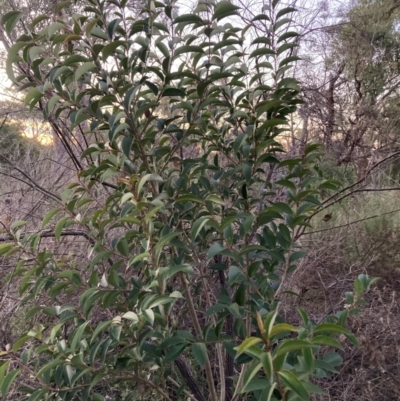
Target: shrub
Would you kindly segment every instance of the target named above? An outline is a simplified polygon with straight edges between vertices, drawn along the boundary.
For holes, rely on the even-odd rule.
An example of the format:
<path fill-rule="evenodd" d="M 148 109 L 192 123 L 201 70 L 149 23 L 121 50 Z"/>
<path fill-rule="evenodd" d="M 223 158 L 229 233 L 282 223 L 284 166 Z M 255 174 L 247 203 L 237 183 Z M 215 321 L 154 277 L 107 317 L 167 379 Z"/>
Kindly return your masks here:
<path fill-rule="evenodd" d="M 310 214 L 319 206 L 319 191 L 336 188 L 335 182 L 325 180 L 316 173 L 320 155 L 318 145 L 309 144 L 299 159 L 285 159 L 280 137 L 289 116 L 295 112 L 300 89 L 296 80 L 287 75 L 296 57 L 292 55 L 296 33 L 286 30 L 292 8 L 283 8 L 275 0 L 247 25 L 227 23 L 242 11 L 228 1 L 200 3 L 193 14 L 175 16 L 172 5 L 150 0 L 136 20 L 126 10 L 126 2 L 86 0 L 84 10 L 66 9 L 55 23 L 43 15 L 33 21 L 29 34 L 23 34 L 10 49 L 7 63 L 9 76 L 22 88 L 30 88 L 25 101 L 31 109 L 42 103 L 46 119 L 68 114 L 72 131 L 80 126 L 90 140 L 81 155 L 89 162 L 79 171 L 78 178 L 63 192 L 61 204 L 44 216 L 43 228 L 57 216 L 53 234 L 58 242 L 63 235 L 81 235 L 88 239 L 90 250 L 85 261 L 59 256 L 42 246 L 40 232 L 21 237 L 21 223 L 14 223 L 8 235 L 16 241 L 0 246 L 1 255 L 18 252 L 22 255 L 11 278 L 20 278 L 20 292 L 26 303 L 34 304 L 25 319 L 41 313 L 47 319 L 26 333 L 2 353 L 7 360 L 0 368 L 3 395 L 21 372 L 35 379 L 35 384 L 18 389 L 30 400 L 103 400 L 107 394 L 126 400 L 148 399 L 245 400 L 308 400 L 310 393 L 321 391 L 310 379 L 329 375 L 336 363 L 335 353 L 325 357 L 324 347 L 342 348 L 335 336 L 343 335 L 356 344 L 356 339 L 343 325 L 373 281 L 364 275 L 356 281 L 355 295 L 346 294 L 350 307 L 321 325 L 309 320 L 305 311 L 299 310 L 303 323 L 296 328 L 279 317 L 279 301 L 286 278 L 296 269 L 296 261 L 304 256 L 296 241 Z M 24 66 L 34 72 L 34 81 L 23 75 L 15 78 L 13 67 Z M 13 11 L 3 18 L 9 33 L 20 15 Z M 269 37 L 263 36 L 250 40 L 266 20 L 270 23 Z M 35 267 L 24 268 L 24 254 L 36 255 Z M 56 7 L 59 13 L 68 3 L 62 2 Z"/>

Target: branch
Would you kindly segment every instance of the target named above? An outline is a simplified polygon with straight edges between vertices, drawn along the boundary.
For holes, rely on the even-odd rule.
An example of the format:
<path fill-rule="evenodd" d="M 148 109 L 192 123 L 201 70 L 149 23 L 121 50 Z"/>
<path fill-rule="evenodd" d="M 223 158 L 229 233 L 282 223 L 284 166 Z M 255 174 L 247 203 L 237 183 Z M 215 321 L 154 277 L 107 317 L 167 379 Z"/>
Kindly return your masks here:
<path fill-rule="evenodd" d="M 189 366 L 188 366 L 186 362 L 182 357 L 178 357 L 175 361 L 175 363 L 183 378 L 186 384 L 194 396 L 197 401 L 207 401 L 209 395 L 205 395 L 203 391 L 199 386 L 197 382 L 194 378 L 190 372 Z"/>
<path fill-rule="evenodd" d="M 3 172 L 0 171 L 0 174 L 17 180 L 21 182 L 34 189 L 35 189 L 44 194 L 51 197 L 58 202 L 62 199 L 56 195 L 51 193 L 40 186 L 36 184 L 37 183 L 28 177 L 29 181 L 26 181 L 21 178 L 15 176 L 11 174 Z"/>
<path fill-rule="evenodd" d="M 335 204 L 357 192 L 363 192 L 367 189 L 357 189 L 350 192 L 344 195 L 337 199 L 338 196 L 362 183 L 373 171 L 377 167 L 392 157 L 400 155 L 400 151 L 397 151 L 384 158 L 370 167 L 370 169 L 366 172 L 365 176 L 354 183 L 348 186 L 337 192 L 324 201 L 320 207 L 305 220 L 310 221 L 313 217 L 322 211 Z M 305 233 L 306 227 L 301 227 L 295 237 L 295 240 L 299 239 Z M 383 190 L 389 190 L 388 188 Z"/>
<path fill-rule="evenodd" d="M 6 114 L 5 112 L 5 116 L 4 119 L 1 124 L 0 127 L 0 129 L 3 128 L 4 125 L 8 117 L 8 113 L 9 115 L 8 111 Z"/>
<path fill-rule="evenodd" d="M 329 231 L 333 229 L 336 229 L 345 227 L 361 222 L 375 218 L 398 212 L 400 211 L 400 208 L 399 208 L 386 213 L 378 214 L 364 218 L 348 223 L 342 225 L 330 227 L 325 229 L 309 232 L 302 234 L 305 235 L 309 235 L 322 232 Z"/>
<path fill-rule="evenodd" d="M 397 1 L 390 9 L 389 11 L 389 15 L 391 15 L 396 9 L 400 7 L 400 1 Z"/>
<path fill-rule="evenodd" d="M 393 191 L 400 190 L 400 187 L 391 187 L 389 188 L 384 188 L 378 189 L 380 188 L 363 189 L 359 189 L 352 192 L 352 193 L 361 192 L 374 192 Z"/>
<path fill-rule="evenodd" d="M 400 155 L 400 151 L 397 151 L 384 158 L 370 167 L 370 168 L 366 173 L 364 177 L 360 179 L 356 182 L 339 191 L 335 194 L 330 197 L 322 203 L 323 206 L 318 210 L 311 215 L 308 219 L 309 220 L 315 215 L 323 210 L 336 203 L 345 197 L 349 196 L 353 193 L 359 191 L 357 190 L 353 191 L 343 197 L 340 198 L 333 202 L 329 203 L 331 201 L 341 194 L 353 188 L 364 181 L 365 181 L 368 176 L 372 173 L 374 169 L 383 163 L 387 160 L 395 156 Z"/>
<path fill-rule="evenodd" d="M 86 232 L 82 231 L 68 230 L 66 230 L 61 232 L 60 236 L 80 236 L 86 238 L 91 244 L 95 244 L 95 240 L 89 236 Z M 44 238 L 54 238 L 56 234 L 52 231 L 46 231 L 38 234 L 41 236 L 39 237 Z M 0 242 L 5 242 L 10 241 L 14 239 L 12 236 L 8 235 L 0 237 Z M 21 235 L 20 238 L 21 239 L 31 234 L 33 234 L 36 232 L 28 232 L 26 233 Z"/>
<path fill-rule="evenodd" d="M 172 383 L 175 387 L 180 388 L 179 382 L 178 384 L 171 376 L 168 376 L 168 381 Z M 189 399 L 197 401 L 197 399 L 190 393 L 186 390 L 183 390 L 183 391 L 189 398 Z"/>

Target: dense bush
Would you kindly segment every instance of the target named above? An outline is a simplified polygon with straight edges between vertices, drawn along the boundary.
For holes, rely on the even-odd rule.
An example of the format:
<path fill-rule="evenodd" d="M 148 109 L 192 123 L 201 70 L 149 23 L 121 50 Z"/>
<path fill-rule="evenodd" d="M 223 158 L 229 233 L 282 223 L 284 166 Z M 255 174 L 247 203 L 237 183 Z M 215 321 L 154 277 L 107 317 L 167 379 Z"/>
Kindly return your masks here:
<path fill-rule="evenodd" d="M 55 219 L 54 236 L 58 242 L 63 235 L 83 235 L 91 248 L 85 261 L 51 252 L 41 243 L 41 233 L 21 235 L 22 222 L 14 223 L 8 235 L 15 240 L 0 246 L 2 255 L 18 254 L 19 261 L 9 280 L 19 279 L 24 302 L 32 307 L 26 314 L 26 319 L 41 315 L 41 322 L 1 353 L 0 381 L 4 396 L 17 377 L 28 384 L 19 387 L 18 396 L 32 400 L 103 400 L 106 395 L 125 400 L 175 399 L 218 400 L 308 400 L 310 394 L 321 390 L 311 382 L 313 377 L 328 377 L 339 361 L 332 349 L 342 347 L 336 337 L 342 334 L 356 345 L 356 338 L 344 327 L 347 316 L 358 312 L 356 307 L 373 280 L 363 275 L 355 281 L 355 293 L 346 293 L 348 308 L 318 324 L 308 318 L 306 311 L 299 309 L 303 324 L 297 328 L 279 316 L 279 303 L 288 276 L 296 269 L 296 262 L 304 256 L 296 240 L 319 205 L 320 191 L 336 189 L 336 182 L 326 180 L 318 173 L 319 147 L 310 143 L 296 159 L 285 158 L 280 138 L 290 115 L 296 111 L 300 87 L 288 74 L 293 63 L 296 33 L 287 29 L 293 8 L 284 8 L 275 0 L 247 25 L 233 22 L 241 10 L 228 1 L 199 3 L 193 13 L 177 16 L 172 5 L 150 0 L 137 20 L 125 9 L 126 2 L 86 0 L 84 10 L 61 1 L 56 10 L 61 17 L 54 21 L 44 15 L 37 18 L 9 51 L 7 66 L 9 76 L 22 89 L 30 88 L 25 101 L 31 108 L 43 106 L 44 118 L 55 119 L 68 115 L 71 132 L 79 127 L 89 140 L 81 156 L 90 162 L 82 168 L 77 179 L 62 194 L 62 203 L 44 217 L 42 229 Z M 4 16 L 5 28 L 10 33 L 21 15 L 14 11 Z M 35 82 L 14 72 L 28 69 L 34 70 Z M 260 26 L 268 25 L 269 36 L 256 37 Z M 26 255 L 35 256 L 35 266 L 25 267 Z"/>

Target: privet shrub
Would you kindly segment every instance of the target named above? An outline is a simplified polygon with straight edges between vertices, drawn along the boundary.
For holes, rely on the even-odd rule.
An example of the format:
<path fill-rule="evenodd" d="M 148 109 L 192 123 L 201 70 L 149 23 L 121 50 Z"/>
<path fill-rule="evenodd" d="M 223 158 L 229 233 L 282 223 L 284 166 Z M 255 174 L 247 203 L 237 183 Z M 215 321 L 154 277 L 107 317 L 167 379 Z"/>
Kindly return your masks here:
<path fill-rule="evenodd" d="M 55 119 L 68 116 L 71 131 L 80 128 L 89 139 L 81 156 L 84 161 L 76 180 L 62 193 L 62 204 L 45 215 L 42 229 L 55 220 L 54 239 L 74 230 L 85 234 L 91 249 L 87 261 L 58 257 L 40 245 L 40 232 L 21 236 L 23 222 L 15 223 L 9 233 L 14 242 L 1 245 L 1 255 L 19 252 L 19 262 L 10 279 L 20 279 L 20 292 L 26 304 L 34 306 L 25 317 L 44 315 L 43 324 L 37 325 L 1 353 L 0 382 L 4 396 L 13 382 L 33 381 L 29 386 L 19 388 L 19 397 L 34 400 L 260 400 L 308 400 L 310 393 L 321 391 L 310 379 L 328 376 L 341 359 L 338 354 L 326 351 L 326 346 L 340 349 L 339 334 L 356 344 L 356 339 L 343 325 L 373 281 L 362 275 L 356 282 L 355 294 L 348 294 L 348 308 L 319 325 L 309 319 L 305 310 L 299 310 L 303 323 L 297 328 L 279 317 L 279 303 L 288 277 L 296 268 L 296 261 L 304 255 L 295 240 L 319 204 L 319 191 L 334 189 L 336 184 L 319 176 L 316 167 L 320 154 L 316 145 L 307 145 L 294 160 L 285 158 L 280 136 L 289 117 L 296 109 L 300 87 L 288 74 L 296 58 L 293 54 L 297 34 L 287 29 L 293 8 L 283 8 L 274 0 L 246 26 L 239 21 L 240 8 L 225 0 L 200 2 L 191 14 L 175 15 L 173 4 L 150 0 L 137 19 L 126 9 L 126 0 L 83 0 L 74 5 L 64 1 L 56 6 L 57 19 L 39 15 L 8 52 L 7 70 L 10 78 L 22 89 L 30 88 L 24 101 L 32 108 L 43 105 L 44 118 Z M 14 10 L 2 18 L 9 35 L 21 15 Z M 25 255 L 37 255 L 34 267 L 24 267 Z M 268 36 L 257 36 L 260 27 L 268 26 Z M 16 71 L 31 71 L 31 75 L 15 76 Z"/>

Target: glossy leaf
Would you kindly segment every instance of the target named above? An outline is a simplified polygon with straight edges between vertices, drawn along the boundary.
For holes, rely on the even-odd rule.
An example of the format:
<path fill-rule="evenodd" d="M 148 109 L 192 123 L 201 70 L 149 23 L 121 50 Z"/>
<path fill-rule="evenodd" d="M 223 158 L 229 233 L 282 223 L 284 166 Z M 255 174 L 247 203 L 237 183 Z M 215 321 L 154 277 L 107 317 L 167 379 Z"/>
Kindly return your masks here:
<path fill-rule="evenodd" d="M 1 384 L 1 392 L 3 397 L 5 397 L 9 390 L 12 384 L 20 373 L 21 371 L 20 369 L 16 369 L 9 372 L 4 378 Z"/>
<path fill-rule="evenodd" d="M 295 375 L 290 371 L 286 370 L 283 370 L 278 372 L 278 374 L 282 379 L 287 387 L 295 393 L 301 400 L 308 401 L 310 400 L 309 394 L 303 385 Z"/>

